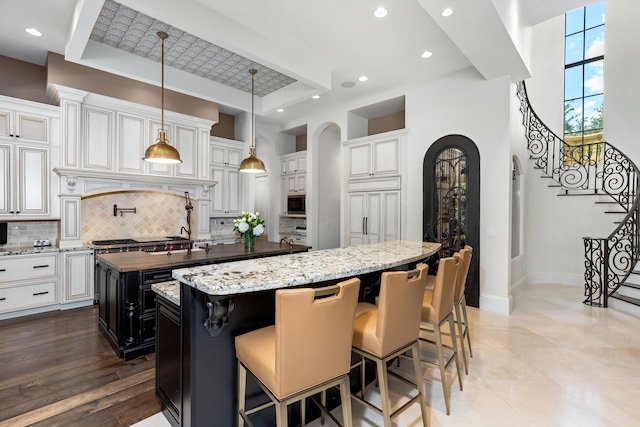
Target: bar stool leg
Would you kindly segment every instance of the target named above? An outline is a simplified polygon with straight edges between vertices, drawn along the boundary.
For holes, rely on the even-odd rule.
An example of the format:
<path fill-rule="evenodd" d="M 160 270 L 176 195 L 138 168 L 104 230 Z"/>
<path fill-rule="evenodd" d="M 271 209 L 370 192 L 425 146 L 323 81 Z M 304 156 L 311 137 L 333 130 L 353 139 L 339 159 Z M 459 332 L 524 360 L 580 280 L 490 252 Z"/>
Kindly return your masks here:
<path fill-rule="evenodd" d="M 275 402 L 276 416 L 276 426 L 279 427 L 287 427 L 288 425 L 288 421 L 287 404 L 284 402 L 277 402 L 276 404 Z"/>
<path fill-rule="evenodd" d="M 246 382 L 246 370 L 242 364 L 238 361 L 238 427 L 244 427 L 244 419 L 242 415 L 245 409 L 245 404 Z"/>
<path fill-rule="evenodd" d="M 452 314 L 448 319 L 449 326 L 451 333 L 452 346 L 454 353 L 454 361 L 456 366 L 458 377 L 459 386 L 461 391 L 463 390 L 462 373 L 460 365 L 458 360 L 459 356 L 457 345 L 457 339 L 455 331 L 455 327 Z"/>
<path fill-rule="evenodd" d="M 450 406 L 448 389 L 446 377 L 446 368 L 444 363 L 443 348 L 441 333 L 439 325 L 434 325 L 434 329 L 436 344 L 438 359 L 438 363 L 441 375 L 441 379 L 443 391 L 445 402 L 445 406 L 447 415 L 450 415 Z"/>
<path fill-rule="evenodd" d="M 419 344 L 416 340 L 416 342 L 411 348 L 414 367 L 416 378 L 416 386 L 420 394 L 420 403 L 423 422 L 423 427 L 428 427 L 426 407 L 427 405 L 426 399 L 424 391 L 424 384 L 421 365 L 420 356 Z"/>
<path fill-rule="evenodd" d="M 471 358 L 473 357 L 470 339 L 469 324 L 467 316 L 466 302 L 466 298 L 467 297 L 463 296 L 462 301 L 462 310 L 465 328 L 465 333 L 468 345 L 469 350 L 469 354 Z"/>
<path fill-rule="evenodd" d="M 347 374 L 343 379 L 339 386 L 340 390 L 342 404 L 343 418 L 343 427 L 353 427 L 350 388 L 349 376 Z"/>
<path fill-rule="evenodd" d="M 391 412 L 388 389 L 388 383 L 386 363 L 381 359 L 377 359 L 376 362 L 377 373 L 379 385 L 379 389 L 381 401 L 381 406 L 383 418 L 384 427 L 392 427 L 391 418 Z"/>
<path fill-rule="evenodd" d="M 454 303 L 455 315 L 455 322 L 458 328 L 458 335 L 460 338 L 460 350 L 461 352 L 465 370 L 465 374 L 468 375 L 468 363 L 467 356 L 465 348 L 463 326 L 463 321 L 461 315 L 461 309 L 459 303 Z"/>

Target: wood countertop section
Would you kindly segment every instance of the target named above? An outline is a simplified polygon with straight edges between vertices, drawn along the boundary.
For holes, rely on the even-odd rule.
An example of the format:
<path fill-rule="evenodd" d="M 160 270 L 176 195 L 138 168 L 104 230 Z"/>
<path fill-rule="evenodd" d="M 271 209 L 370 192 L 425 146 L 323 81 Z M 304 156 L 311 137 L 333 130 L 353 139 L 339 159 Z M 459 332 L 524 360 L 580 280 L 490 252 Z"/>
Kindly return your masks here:
<path fill-rule="evenodd" d="M 166 252 L 147 253 L 138 251 L 132 252 L 104 254 L 96 255 L 97 259 L 122 273 L 134 271 L 171 267 L 178 268 L 195 264 L 203 264 L 245 260 L 271 256 L 289 254 L 290 250 L 288 245 L 280 245 L 274 242 L 256 241 L 254 250 L 250 251 L 245 250 L 243 243 L 211 245 L 208 254 L 204 248 L 194 249 L 190 255 L 185 250 L 171 251 L 171 256 Z M 293 244 L 293 253 L 305 252 L 309 250 L 310 246 L 298 245 Z"/>
<path fill-rule="evenodd" d="M 393 241 L 381 243 L 361 245 L 271 257 L 245 261 L 227 262 L 221 264 L 207 265 L 173 270 L 172 277 L 187 285 L 197 289 L 209 295 L 228 295 L 284 288 L 346 278 L 377 271 L 381 271 L 423 260 L 436 253 L 441 247 L 440 243 L 405 241 Z"/>

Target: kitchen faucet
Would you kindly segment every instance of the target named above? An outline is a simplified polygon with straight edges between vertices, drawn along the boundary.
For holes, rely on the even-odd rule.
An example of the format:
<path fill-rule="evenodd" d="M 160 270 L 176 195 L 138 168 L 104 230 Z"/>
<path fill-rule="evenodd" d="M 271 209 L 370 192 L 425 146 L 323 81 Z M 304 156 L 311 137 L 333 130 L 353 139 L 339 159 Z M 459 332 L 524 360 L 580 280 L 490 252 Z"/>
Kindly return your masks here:
<path fill-rule="evenodd" d="M 279 247 L 282 247 L 282 243 L 284 242 L 288 244 L 289 245 L 290 253 L 291 255 L 293 252 L 293 247 L 294 243 L 292 239 L 290 237 L 289 239 L 285 238 L 281 238 L 279 245 Z"/>
<path fill-rule="evenodd" d="M 193 206 L 190 199 L 189 192 L 185 192 L 185 202 L 186 200 L 185 209 L 187 212 L 186 219 L 187 225 L 186 229 L 183 225 L 180 230 L 181 235 L 183 231 L 186 232 L 188 239 L 188 243 L 187 254 L 190 255 L 192 251 L 192 245 L 193 243 L 191 239 L 191 211 L 193 210 Z"/>

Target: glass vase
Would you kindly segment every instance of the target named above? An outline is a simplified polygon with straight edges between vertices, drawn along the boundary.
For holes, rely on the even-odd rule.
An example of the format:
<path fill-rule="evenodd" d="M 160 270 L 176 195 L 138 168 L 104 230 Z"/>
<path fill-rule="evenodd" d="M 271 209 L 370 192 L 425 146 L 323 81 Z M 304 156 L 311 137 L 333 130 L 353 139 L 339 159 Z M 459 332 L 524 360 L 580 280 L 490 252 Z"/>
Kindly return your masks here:
<path fill-rule="evenodd" d="M 246 250 L 253 250 L 255 245 L 255 238 L 252 233 L 250 231 L 244 234 L 244 245 Z"/>

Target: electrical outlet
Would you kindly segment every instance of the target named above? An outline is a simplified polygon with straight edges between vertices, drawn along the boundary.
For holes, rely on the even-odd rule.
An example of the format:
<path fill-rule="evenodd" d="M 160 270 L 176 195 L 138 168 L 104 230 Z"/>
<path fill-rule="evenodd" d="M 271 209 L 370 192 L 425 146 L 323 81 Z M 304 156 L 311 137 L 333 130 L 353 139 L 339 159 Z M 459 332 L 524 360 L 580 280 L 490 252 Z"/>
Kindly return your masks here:
<path fill-rule="evenodd" d="M 49 239 L 40 239 L 34 241 L 34 246 L 51 246 L 51 243 Z"/>

